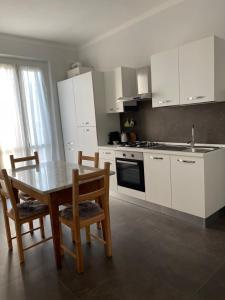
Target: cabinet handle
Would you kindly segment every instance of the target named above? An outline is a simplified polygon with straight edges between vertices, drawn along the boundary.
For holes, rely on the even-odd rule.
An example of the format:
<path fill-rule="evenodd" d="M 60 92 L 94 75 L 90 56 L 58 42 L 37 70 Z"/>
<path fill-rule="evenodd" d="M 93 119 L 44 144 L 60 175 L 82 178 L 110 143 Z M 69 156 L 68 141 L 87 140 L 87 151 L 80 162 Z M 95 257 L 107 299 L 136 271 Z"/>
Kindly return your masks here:
<path fill-rule="evenodd" d="M 191 101 L 196 100 L 203 99 L 207 97 L 205 96 L 189 96 L 191 97 L 187 97 L 187 100 Z"/>
<path fill-rule="evenodd" d="M 89 122 L 86 122 L 86 124 L 89 124 Z"/>
<path fill-rule="evenodd" d="M 104 154 L 108 155 L 109 154 L 110 156 L 111 152 L 104 152 Z"/>
<path fill-rule="evenodd" d="M 67 142 L 67 145 L 73 145 L 75 143 L 73 142 Z"/>
<path fill-rule="evenodd" d="M 108 110 L 113 111 L 114 111 L 114 108 L 111 108 Z"/>
<path fill-rule="evenodd" d="M 173 101 L 170 100 L 162 100 L 158 101 L 159 104 L 163 104 L 168 103 Z"/>
<path fill-rule="evenodd" d="M 179 162 L 190 164 L 195 164 L 196 162 L 197 161 L 193 161 L 187 160 L 177 159 L 178 163 Z"/>
<path fill-rule="evenodd" d="M 87 129 L 86 128 L 86 132 L 89 132 L 91 130 Z"/>
<path fill-rule="evenodd" d="M 156 160 L 163 160 L 165 158 L 161 157 L 156 157 L 150 156 L 151 159 Z"/>

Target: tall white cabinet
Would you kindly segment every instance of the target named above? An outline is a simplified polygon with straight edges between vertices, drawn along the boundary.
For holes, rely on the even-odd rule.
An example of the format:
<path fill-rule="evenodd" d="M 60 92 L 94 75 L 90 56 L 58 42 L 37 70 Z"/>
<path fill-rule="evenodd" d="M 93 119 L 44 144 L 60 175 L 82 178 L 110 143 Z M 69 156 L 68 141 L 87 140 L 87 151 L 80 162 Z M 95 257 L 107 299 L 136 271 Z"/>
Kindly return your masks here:
<path fill-rule="evenodd" d="M 58 92 L 60 108 L 65 154 L 66 160 L 69 162 L 75 162 L 77 158 L 77 151 L 80 150 L 84 151 L 88 155 L 93 155 L 98 149 L 98 145 L 105 145 L 108 141 L 108 132 L 119 130 L 119 124 L 117 116 L 107 114 L 105 108 L 105 101 L 104 78 L 103 73 L 93 71 L 62 81 L 58 82 Z"/>

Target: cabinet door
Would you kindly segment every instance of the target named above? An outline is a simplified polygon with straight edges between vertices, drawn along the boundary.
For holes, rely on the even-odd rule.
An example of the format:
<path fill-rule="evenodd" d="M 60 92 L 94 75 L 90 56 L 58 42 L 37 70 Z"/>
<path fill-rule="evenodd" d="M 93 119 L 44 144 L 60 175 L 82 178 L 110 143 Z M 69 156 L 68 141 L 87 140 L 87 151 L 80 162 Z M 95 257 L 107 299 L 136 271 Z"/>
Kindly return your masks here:
<path fill-rule="evenodd" d="M 85 155 L 89 155 L 93 156 L 96 151 L 97 153 L 98 149 L 97 136 L 96 127 L 79 127 L 78 130 L 78 136 L 79 150 L 83 151 Z"/>
<path fill-rule="evenodd" d="M 78 126 L 96 126 L 95 112 L 94 95 L 94 90 L 92 76 L 93 76 L 92 72 L 87 72 L 89 73 L 82 74 L 73 78 L 74 84 L 75 105 L 76 105 L 77 118 Z"/>
<path fill-rule="evenodd" d="M 179 49 L 179 57 L 180 79 L 180 104 L 200 103 L 205 102 L 214 101 L 214 38 L 210 37 L 185 45 Z"/>
<path fill-rule="evenodd" d="M 106 159 L 100 158 L 100 164 L 100 168 L 104 168 L 104 163 L 106 162 L 110 162 L 110 170 L 115 172 L 115 175 L 111 175 L 110 178 L 110 190 L 116 192 L 117 192 L 117 186 L 116 169 L 115 161 L 116 160 L 112 161 Z"/>
<path fill-rule="evenodd" d="M 148 201 L 167 207 L 171 207 L 171 191 L 170 168 L 170 157 L 166 155 L 156 154 L 145 154 L 144 160 L 145 172 L 146 199 Z"/>
<path fill-rule="evenodd" d="M 178 55 L 178 49 L 173 49 L 166 52 L 156 54 L 151 57 L 151 66 L 152 88 L 152 107 L 158 107 L 175 105 L 179 105 L 179 78 Z"/>
<path fill-rule="evenodd" d="M 175 157 L 171 157 L 171 172 L 172 194 L 172 208 L 187 213 L 197 216 L 201 217 L 205 217 L 204 196 L 204 161 L 202 158 L 198 158 L 178 156 L 173 156 Z"/>
<path fill-rule="evenodd" d="M 115 113 L 122 112 L 124 111 L 124 107 L 122 102 L 118 102 L 117 100 L 116 91 L 116 79 L 115 75 L 116 75 L 114 71 L 104 72 L 105 91 L 106 103 L 106 112 L 109 113 Z"/>
<path fill-rule="evenodd" d="M 58 89 L 59 102 L 62 127 L 64 143 L 65 144 L 69 142 L 73 141 L 75 135 L 74 133 L 74 129 L 76 126 L 76 114 L 74 97 L 73 88 L 73 81 L 72 79 L 68 79 L 57 83 Z"/>
<path fill-rule="evenodd" d="M 77 152 L 76 148 L 73 143 L 74 142 L 69 142 L 71 143 L 64 144 L 65 154 L 66 161 L 70 163 L 76 163 L 77 161 Z"/>

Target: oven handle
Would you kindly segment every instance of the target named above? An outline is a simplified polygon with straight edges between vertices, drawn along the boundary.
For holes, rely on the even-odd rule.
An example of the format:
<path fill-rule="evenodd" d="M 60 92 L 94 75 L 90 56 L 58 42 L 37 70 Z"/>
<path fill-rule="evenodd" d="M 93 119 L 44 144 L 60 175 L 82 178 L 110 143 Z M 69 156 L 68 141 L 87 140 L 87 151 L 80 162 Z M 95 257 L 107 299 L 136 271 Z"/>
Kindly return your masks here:
<path fill-rule="evenodd" d="M 132 165 L 138 165 L 138 163 L 136 162 L 125 161 L 121 160 L 117 160 L 118 163 L 120 163 Z"/>

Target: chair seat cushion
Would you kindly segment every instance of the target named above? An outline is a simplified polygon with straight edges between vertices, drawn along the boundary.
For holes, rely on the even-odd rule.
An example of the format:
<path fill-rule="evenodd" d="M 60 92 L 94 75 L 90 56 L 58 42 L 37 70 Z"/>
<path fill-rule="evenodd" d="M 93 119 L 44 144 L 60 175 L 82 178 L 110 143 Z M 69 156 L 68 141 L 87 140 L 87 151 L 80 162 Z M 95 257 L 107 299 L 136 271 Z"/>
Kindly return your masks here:
<path fill-rule="evenodd" d="M 26 201 L 32 200 L 36 200 L 28 194 L 25 193 L 21 191 L 20 190 L 18 195 L 19 199 Z"/>
<path fill-rule="evenodd" d="M 48 214 L 48 205 L 42 203 L 36 200 L 30 200 L 22 203 L 18 203 L 17 206 L 20 220 L 28 217 L 35 217 L 35 215 L 44 214 Z M 10 214 L 13 218 L 14 216 L 14 211 L 12 208 L 9 212 L 9 216 Z"/>
<path fill-rule="evenodd" d="M 103 209 L 98 205 L 100 204 L 90 201 L 85 201 L 79 204 L 79 215 L 81 219 L 87 219 L 95 216 L 103 212 Z M 60 216 L 68 220 L 72 220 L 73 219 L 72 206 L 71 206 L 64 209 L 60 212 Z"/>

